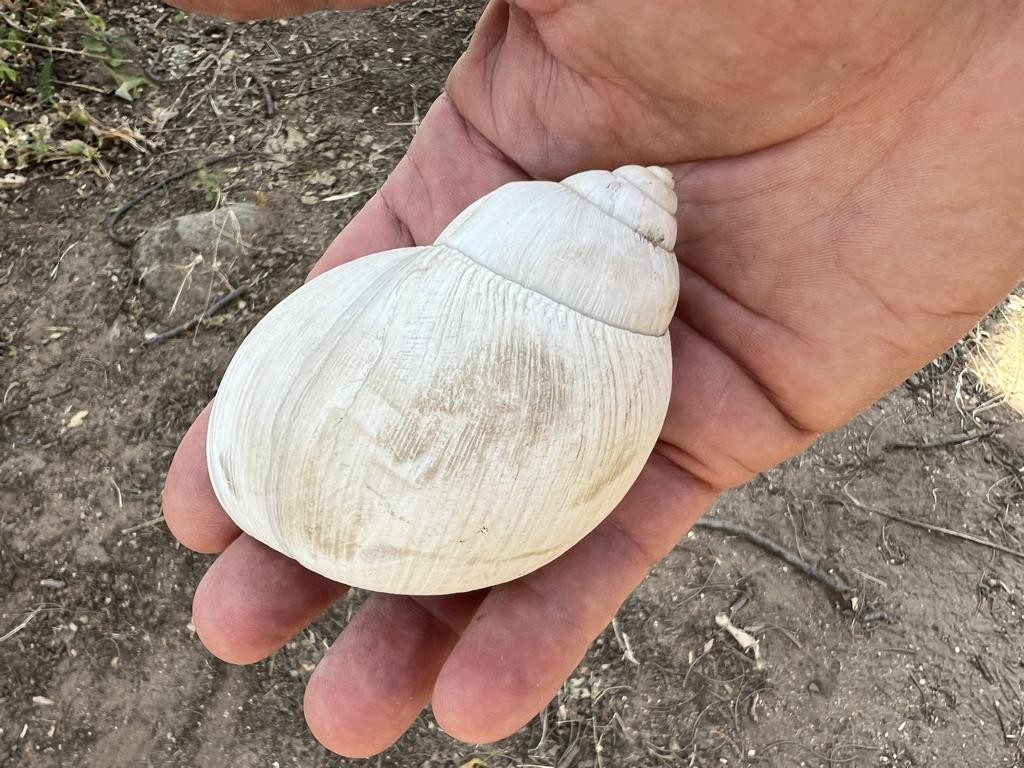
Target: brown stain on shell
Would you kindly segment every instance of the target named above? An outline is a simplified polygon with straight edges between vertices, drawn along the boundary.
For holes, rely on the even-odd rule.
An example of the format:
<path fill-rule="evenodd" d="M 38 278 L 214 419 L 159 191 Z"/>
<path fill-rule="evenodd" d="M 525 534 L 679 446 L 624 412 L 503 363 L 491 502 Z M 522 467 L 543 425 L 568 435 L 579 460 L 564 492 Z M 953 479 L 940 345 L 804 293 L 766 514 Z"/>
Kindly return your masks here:
<path fill-rule="evenodd" d="M 568 406 L 573 395 L 566 362 L 552 345 L 542 340 L 514 335 L 486 350 L 468 350 L 459 364 L 437 368 L 422 391 L 415 394 L 400 416 L 378 434 L 376 439 L 396 466 L 419 464 L 414 476 L 419 485 L 456 481 L 479 462 L 501 460 L 508 464 L 517 464 L 524 453 L 543 442 L 556 422 L 556 415 Z M 501 457 L 493 455 L 497 445 L 508 449 Z"/>

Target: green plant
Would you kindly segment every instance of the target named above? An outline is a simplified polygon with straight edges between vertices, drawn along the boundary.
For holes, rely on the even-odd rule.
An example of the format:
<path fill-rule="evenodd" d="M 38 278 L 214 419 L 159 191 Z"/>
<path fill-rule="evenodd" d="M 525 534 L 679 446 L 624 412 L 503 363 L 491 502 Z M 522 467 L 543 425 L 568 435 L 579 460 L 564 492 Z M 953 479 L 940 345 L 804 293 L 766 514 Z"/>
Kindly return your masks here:
<path fill-rule="evenodd" d="M 216 207 L 222 196 L 222 191 L 220 183 L 216 176 L 209 171 L 205 166 L 201 166 L 198 170 L 196 174 L 195 180 L 192 184 L 192 188 L 202 193 L 206 202 L 211 208 Z"/>
<path fill-rule="evenodd" d="M 61 56 L 86 58 L 98 61 L 109 76 L 116 96 L 131 101 L 148 80 L 128 65 L 132 63 L 123 40 L 110 30 L 102 17 L 88 10 L 80 0 L 0 0 L 0 19 L 6 31 L 0 33 L 0 82 L 17 83 L 24 81 L 20 73 L 30 73 L 39 99 L 46 100 L 52 97 L 52 75 L 55 57 Z M 85 36 L 78 45 L 77 31 L 84 28 Z"/>
<path fill-rule="evenodd" d="M 91 117 L 81 104 L 60 102 L 45 114 L 13 126 L 0 119 L 0 171 L 12 168 L 20 170 L 38 165 L 63 162 L 89 167 L 101 173 L 106 171 L 100 162 L 101 149 L 113 142 L 137 143 L 145 139 L 125 128 L 113 128 L 103 125 Z"/>
<path fill-rule="evenodd" d="M 116 86 L 114 95 L 126 101 L 133 101 L 142 87 L 150 83 L 148 79 L 128 69 L 125 65 L 130 63 L 122 44 L 109 30 L 103 18 L 86 11 L 86 23 L 90 33 L 83 43 L 83 50 L 92 55 L 100 57 L 104 60 L 103 68 Z"/>
<path fill-rule="evenodd" d="M 0 28 L 6 31 L 0 32 L 0 81 L 11 85 L 19 83 L 25 87 L 34 86 L 38 97 L 44 101 L 52 96 L 52 79 L 53 55 L 60 46 L 56 36 L 66 18 L 61 9 L 52 3 L 38 0 L 0 0 Z"/>
<path fill-rule="evenodd" d="M 96 123 L 81 106 L 67 99 L 60 90 L 61 82 L 57 73 L 80 71 L 80 67 L 69 67 L 70 62 L 92 62 L 109 80 L 111 94 L 120 99 L 132 102 L 149 82 L 131 63 L 131 43 L 109 29 L 105 20 L 85 6 L 81 0 L 0 0 L 0 110 L 7 119 L 0 127 L 0 170 L 11 168 L 21 169 L 45 163 L 69 161 L 79 164 L 97 164 L 103 145 L 118 141 L 127 143 L 138 149 L 142 137 L 130 129 L 105 127 Z"/>

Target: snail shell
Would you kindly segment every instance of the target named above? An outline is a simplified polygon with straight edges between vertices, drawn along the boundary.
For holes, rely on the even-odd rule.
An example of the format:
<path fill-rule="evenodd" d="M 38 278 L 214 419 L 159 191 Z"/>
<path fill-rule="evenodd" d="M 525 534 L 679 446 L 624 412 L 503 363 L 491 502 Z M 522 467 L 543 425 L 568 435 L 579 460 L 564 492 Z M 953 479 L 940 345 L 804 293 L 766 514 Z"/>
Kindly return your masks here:
<path fill-rule="evenodd" d="M 588 533 L 618 504 L 637 477 L 656 441 L 670 400 L 671 360 L 667 329 L 678 297 L 678 270 L 674 255 L 676 198 L 666 169 L 629 166 L 613 172 L 589 171 L 563 181 L 510 183 L 469 206 L 430 246 L 392 250 L 362 258 L 318 276 L 276 306 L 244 340 L 222 380 L 208 429 L 207 458 L 213 487 L 227 514 L 248 534 L 328 578 L 376 591 L 409 594 L 438 594 L 472 590 L 511 580 L 552 561 Z"/>

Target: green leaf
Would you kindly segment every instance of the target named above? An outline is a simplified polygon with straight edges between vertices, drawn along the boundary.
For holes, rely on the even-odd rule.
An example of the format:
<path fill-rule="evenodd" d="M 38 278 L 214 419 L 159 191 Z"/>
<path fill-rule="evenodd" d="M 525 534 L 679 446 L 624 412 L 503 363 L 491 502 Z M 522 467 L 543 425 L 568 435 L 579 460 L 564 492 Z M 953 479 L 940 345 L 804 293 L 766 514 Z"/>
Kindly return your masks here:
<path fill-rule="evenodd" d="M 52 83 L 52 76 L 53 62 L 52 58 L 46 58 L 43 62 L 37 75 L 36 81 L 36 85 L 40 98 L 44 100 L 49 100 L 54 94 Z"/>
<path fill-rule="evenodd" d="M 0 81 L 17 82 L 17 72 L 12 68 L 0 62 Z"/>
<path fill-rule="evenodd" d="M 91 117 L 80 104 L 75 104 L 68 118 L 71 122 L 81 127 L 86 128 L 92 124 L 92 119 Z"/>
<path fill-rule="evenodd" d="M 95 36 L 91 36 L 86 38 L 83 44 L 83 48 L 86 52 L 97 55 L 103 55 L 108 53 L 107 45 L 101 40 Z"/>
<path fill-rule="evenodd" d="M 85 142 L 77 139 L 73 139 L 61 142 L 61 148 L 66 155 L 73 156 L 77 156 L 84 155 L 89 148 Z"/>
<path fill-rule="evenodd" d="M 130 76 L 125 76 L 115 72 L 115 79 L 120 83 L 114 93 L 115 96 L 129 102 L 134 101 L 137 91 L 147 84 L 148 80 L 144 77 Z"/>
<path fill-rule="evenodd" d="M 107 31 L 107 25 L 103 18 L 97 15 L 91 13 L 87 15 L 87 25 L 93 30 L 98 33 L 103 33 Z"/>
<path fill-rule="evenodd" d="M 28 147 L 29 152 L 35 161 L 39 162 L 43 160 L 49 155 L 51 147 L 50 148 L 48 132 L 45 129 L 41 128 L 35 132 L 32 143 Z"/>

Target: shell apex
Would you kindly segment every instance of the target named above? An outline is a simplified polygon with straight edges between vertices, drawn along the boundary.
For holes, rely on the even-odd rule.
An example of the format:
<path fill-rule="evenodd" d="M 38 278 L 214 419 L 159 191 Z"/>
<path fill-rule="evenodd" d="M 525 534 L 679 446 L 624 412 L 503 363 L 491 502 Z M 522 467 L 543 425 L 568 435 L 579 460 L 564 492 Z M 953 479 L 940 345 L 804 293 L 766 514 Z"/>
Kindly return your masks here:
<path fill-rule="evenodd" d="M 612 326 L 640 334 L 658 336 L 666 332 L 678 299 L 678 266 L 673 252 L 677 235 L 676 213 L 677 201 L 671 172 L 661 167 L 625 166 L 614 171 L 590 170 L 569 177 L 562 182 L 530 181 L 506 184 L 470 206 L 441 233 L 435 244 L 454 248 L 481 266 L 571 309 Z"/>

